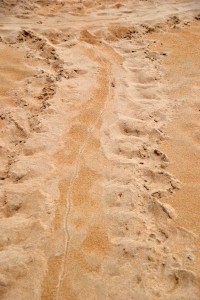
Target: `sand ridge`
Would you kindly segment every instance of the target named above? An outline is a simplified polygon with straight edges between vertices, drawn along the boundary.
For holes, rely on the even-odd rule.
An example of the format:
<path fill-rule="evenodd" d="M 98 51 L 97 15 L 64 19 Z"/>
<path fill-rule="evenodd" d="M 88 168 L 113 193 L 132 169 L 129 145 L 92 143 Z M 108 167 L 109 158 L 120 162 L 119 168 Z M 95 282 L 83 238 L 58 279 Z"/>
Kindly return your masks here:
<path fill-rule="evenodd" d="M 2 299 L 184 299 L 199 299 L 198 272 L 195 268 L 196 236 L 187 226 L 181 227 L 175 220 L 179 212 L 166 202 L 170 195 L 178 195 L 177 190 L 182 189 L 182 179 L 168 172 L 169 159 L 160 145 L 166 138 L 166 126 L 182 103 L 181 95 L 176 91 L 177 102 L 168 93 L 178 87 L 165 81 L 165 59 L 171 59 L 175 65 L 176 61 L 161 43 L 159 39 L 173 31 L 178 33 L 191 30 L 190 25 L 198 15 L 200 4 L 196 1 L 94 1 L 7 1 L 1 2 L 0 50 L 2 54 L 0 61 L 0 74 L 3 84 L 1 99 L 1 132 L 2 136 L 1 155 L 2 160 L 1 181 L 1 214 L 0 291 Z M 173 73 L 168 76 L 174 83 Z M 198 31 L 198 20 L 195 25 Z M 7 60 L 11 62 L 8 68 Z"/>

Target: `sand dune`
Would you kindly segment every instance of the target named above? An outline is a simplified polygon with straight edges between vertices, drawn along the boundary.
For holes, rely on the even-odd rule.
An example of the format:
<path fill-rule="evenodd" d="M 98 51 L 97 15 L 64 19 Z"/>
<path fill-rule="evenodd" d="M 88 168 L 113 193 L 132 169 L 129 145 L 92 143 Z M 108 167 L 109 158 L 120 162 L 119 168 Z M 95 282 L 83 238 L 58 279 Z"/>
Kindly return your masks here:
<path fill-rule="evenodd" d="M 185 299 L 200 300 L 199 269 L 199 188 L 199 59 L 200 55 L 199 36 L 200 1 L 164 1 L 160 0 L 134 1 L 93 1 L 89 0 L 75 1 L 51 1 L 5 0 L 0 3 L 0 126 L 1 130 L 0 209 L 0 298 L 9 300 L 42 299 L 70 300 L 74 299 L 151 300 L 158 299 L 175 300 Z"/>

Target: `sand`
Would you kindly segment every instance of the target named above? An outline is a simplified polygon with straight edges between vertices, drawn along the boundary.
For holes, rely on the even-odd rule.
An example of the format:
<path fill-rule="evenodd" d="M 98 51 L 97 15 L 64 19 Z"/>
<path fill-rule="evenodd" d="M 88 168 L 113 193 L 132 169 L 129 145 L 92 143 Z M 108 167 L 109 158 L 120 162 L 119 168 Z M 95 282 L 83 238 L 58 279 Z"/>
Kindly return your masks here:
<path fill-rule="evenodd" d="M 176 116 L 168 126 L 166 131 L 170 139 L 165 140 L 161 145 L 161 149 L 167 154 L 170 162 L 169 171 L 175 175 L 182 182 L 182 188 L 172 197 L 167 200 L 179 213 L 176 220 L 177 225 L 189 228 L 198 235 L 200 231 L 199 216 L 199 203 L 198 199 L 199 191 L 200 168 L 199 163 L 200 159 L 199 152 L 199 114 L 200 110 L 199 99 L 198 100 L 200 83 L 199 71 L 200 59 L 199 26 L 197 20 L 188 27 L 178 30 L 173 30 L 164 36 L 160 36 L 159 40 L 165 50 L 171 53 L 165 60 L 166 74 L 166 80 L 168 80 L 170 85 L 174 85 L 168 91 L 169 96 L 175 101 L 183 103 L 178 107 Z M 193 267 L 198 273 L 199 267 L 199 255 L 197 251 L 196 261 Z M 198 237 L 196 241 L 198 252 L 200 239 Z"/>
<path fill-rule="evenodd" d="M 153 0 L 141 1 L 89 1 L 51 1 L 5 0 L 0 2 L 0 127 L 1 131 L 0 202 L 0 300 L 28 300 L 44 299 L 69 300 L 75 299 L 149 300 L 159 299 L 174 300 L 200 300 L 200 264 L 199 239 L 200 225 L 198 216 L 199 200 L 199 148 L 200 22 L 200 4 L 198 0 L 172 1 Z"/>

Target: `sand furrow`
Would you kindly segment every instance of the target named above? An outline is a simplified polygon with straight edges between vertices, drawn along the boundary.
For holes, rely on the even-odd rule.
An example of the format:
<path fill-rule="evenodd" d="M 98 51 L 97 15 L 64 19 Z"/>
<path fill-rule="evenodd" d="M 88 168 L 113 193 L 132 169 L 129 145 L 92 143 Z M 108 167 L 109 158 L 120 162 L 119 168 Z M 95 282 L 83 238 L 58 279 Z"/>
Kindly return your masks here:
<path fill-rule="evenodd" d="M 66 274 L 66 266 L 67 254 L 70 241 L 70 234 L 67 225 L 68 219 L 70 212 L 72 204 L 73 199 L 72 196 L 72 192 L 74 184 L 77 179 L 79 171 L 79 167 L 81 158 L 88 143 L 89 143 L 90 137 L 97 124 L 98 124 L 102 116 L 104 111 L 106 108 L 106 100 L 103 108 L 99 113 L 96 120 L 92 126 L 88 128 L 87 127 L 88 134 L 83 144 L 79 150 L 78 155 L 75 161 L 74 167 L 74 171 L 69 185 L 68 190 L 66 197 L 66 211 L 64 216 L 63 229 L 65 233 L 64 245 L 64 251 L 63 260 L 61 266 L 61 270 L 59 274 L 59 277 L 57 286 L 56 299 L 60 299 L 60 297 L 59 296 L 62 282 L 65 278 Z M 106 78 L 108 79 L 107 82 L 108 87 L 109 87 L 111 83 L 109 79 L 110 76 L 108 75 L 109 70 L 108 68 Z M 98 58 L 98 63 L 100 60 L 100 58 Z M 101 91 L 101 87 L 100 86 L 99 91 Z M 109 97 L 109 92 L 107 96 L 105 97 Z M 98 66 L 101 68 L 101 65 Z"/>
<path fill-rule="evenodd" d="M 108 60 L 107 56 L 109 57 L 110 54 L 117 57 L 114 51 L 110 50 L 106 45 L 104 45 L 94 50 L 90 47 L 82 47 L 82 51 L 91 59 L 98 65 L 99 71 L 99 79 L 97 79 L 97 90 L 92 91 L 92 98 L 88 100 L 88 106 L 92 105 L 93 107 L 94 115 L 89 116 L 89 120 L 87 117 L 88 116 L 87 109 L 87 101 L 85 107 L 79 112 L 79 119 L 83 122 L 83 126 L 86 126 L 86 130 L 87 134 L 83 137 L 79 135 L 80 145 L 77 156 L 74 157 L 72 176 L 69 182 L 68 189 L 65 197 L 66 199 L 65 212 L 63 220 L 63 230 L 65 234 L 64 241 L 64 252 L 62 260 L 58 279 L 58 283 L 56 287 L 56 299 L 62 299 L 61 289 L 63 289 L 62 285 L 68 271 L 67 268 L 67 257 L 68 249 L 70 245 L 70 235 L 68 227 L 69 218 L 73 203 L 77 199 L 73 199 L 74 186 L 78 184 L 81 160 L 86 148 L 90 144 L 90 140 L 92 136 L 95 129 L 99 128 L 101 120 L 109 104 L 110 98 L 112 98 L 112 92 L 111 92 L 113 76 L 111 72 L 112 72 L 112 62 Z M 75 153 L 77 152 L 75 149 Z"/>

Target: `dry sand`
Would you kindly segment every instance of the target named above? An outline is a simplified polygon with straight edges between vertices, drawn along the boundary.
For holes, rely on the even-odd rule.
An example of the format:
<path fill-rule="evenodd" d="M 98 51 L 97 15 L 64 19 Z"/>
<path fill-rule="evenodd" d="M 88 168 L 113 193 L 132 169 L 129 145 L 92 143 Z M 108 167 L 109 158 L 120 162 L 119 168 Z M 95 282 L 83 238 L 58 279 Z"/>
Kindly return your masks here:
<path fill-rule="evenodd" d="M 0 200 L 0 299 L 13 300 L 70 300 L 74 299 L 81 300 L 157 300 L 200 300 L 200 255 L 199 186 L 200 172 L 199 136 L 200 42 L 200 2 L 196 0 L 98 1 L 87 0 L 77 1 L 51 1 L 5 0 L 0 2 L 0 124 L 1 131 Z"/>
<path fill-rule="evenodd" d="M 177 225 L 189 228 L 198 236 L 200 232 L 200 221 L 199 217 L 200 205 L 199 199 L 200 191 L 200 154 L 199 150 L 200 132 L 200 105 L 199 101 L 200 79 L 200 34 L 198 21 L 195 21 L 190 26 L 179 30 L 173 30 L 165 35 L 160 35 L 159 40 L 160 44 L 159 49 L 161 48 L 170 53 L 165 61 L 166 73 L 166 79 L 169 83 L 168 94 L 174 101 L 182 104 L 178 105 L 177 114 L 167 128 L 167 132 L 169 139 L 163 142 L 161 148 L 168 156 L 170 163 L 168 170 L 176 176 L 182 182 L 182 188 L 172 197 L 167 200 L 178 212 L 177 221 Z M 200 265 L 200 256 L 197 251 L 197 260 L 193 267 L 198 272 Z M 196 241 L 198 250 L 200 246 L 199 236 Z"/>

